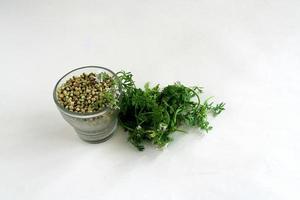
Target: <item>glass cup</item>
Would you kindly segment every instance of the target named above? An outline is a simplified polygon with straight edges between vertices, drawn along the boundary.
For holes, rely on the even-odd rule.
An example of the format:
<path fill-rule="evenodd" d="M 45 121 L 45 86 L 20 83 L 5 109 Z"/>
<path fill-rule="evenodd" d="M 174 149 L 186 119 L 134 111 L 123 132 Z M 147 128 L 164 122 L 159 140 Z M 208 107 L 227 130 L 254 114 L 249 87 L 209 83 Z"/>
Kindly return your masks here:
<path fill-rule="evenodd" d="M 74 76 L 78 76 L 85 72 L 87 74 L 92 72 L 96 74 L 103 72 L 105 72 L 116 79 L 116 76 L 114 72 L 106 68 L 97 66 L 84 66 L 86 67 L 81 67 L 73 70 L 64 75 L 57 83 L 54 89 L 53 95 L 54 101 L 63 118 L 74 128 L 80 138 L 85 141 L 91 143 L 98 143 L 103 142 L 110 138 L 113 134 L 117 128 L 118 120 L 118 110 L 113 110 L 109 108 L 105 108 L 97 112 L 89 113 L 80 113 L 72 112 L 68 110 L 59 104 L 57 97 L 57 89 L 64 83 L 69 79 Z M 120 92 L 120 86 L 116 89 Z"/>

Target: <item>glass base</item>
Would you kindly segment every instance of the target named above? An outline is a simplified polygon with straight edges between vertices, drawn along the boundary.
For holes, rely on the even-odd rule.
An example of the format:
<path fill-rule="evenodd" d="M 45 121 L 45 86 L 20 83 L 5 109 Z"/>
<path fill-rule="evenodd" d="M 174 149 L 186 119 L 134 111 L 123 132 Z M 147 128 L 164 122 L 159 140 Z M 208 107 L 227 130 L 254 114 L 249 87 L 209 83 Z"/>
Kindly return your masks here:
<path fill-rule="evenodd" d="M 117 119 L 113 127 L 109 127 L 109 131 L 108 129 L 102 130 L 99 132 L 88 132 L 82 131 L 78 129 L 75 129 L 80 139 L 81 139 L 86 142 L 94 144 L 101 143 L 106 141 L 112 137 L 114 132 L 116 131 L 118 123 Z"/>
<path fill-rule="evenodd" d="M 94 141 L 84 140 L 86 139 L 82 138 L 79 136 L 80 139 L 88 143 L 93 144 L 97 144 L 102 143 L 108 140 L 113 136 L 114 132 L 108 136 L 107 137 L 100 140 Z"/>

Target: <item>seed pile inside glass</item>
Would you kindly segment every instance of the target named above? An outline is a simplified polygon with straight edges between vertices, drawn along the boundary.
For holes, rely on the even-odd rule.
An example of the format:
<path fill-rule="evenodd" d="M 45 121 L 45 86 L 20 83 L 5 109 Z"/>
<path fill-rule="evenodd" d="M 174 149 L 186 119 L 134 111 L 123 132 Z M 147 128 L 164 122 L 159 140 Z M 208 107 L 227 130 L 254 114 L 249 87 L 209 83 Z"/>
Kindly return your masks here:
<path fill-rule="evenodd" d="M 118 109 L 118 102 L 116 86 L 115 82 L 111 76 L 104 72 L 99 74 L 91 73 L 88 74 L 84 73 L 79 76 L 74 76 L 61 85 L 57 90 L 57 95 L 58 103 L 68 110 L 73 112 L 84 113 L 90 113 L 99 111 L 104 108 L 107 107 L 114 109 Z"/>

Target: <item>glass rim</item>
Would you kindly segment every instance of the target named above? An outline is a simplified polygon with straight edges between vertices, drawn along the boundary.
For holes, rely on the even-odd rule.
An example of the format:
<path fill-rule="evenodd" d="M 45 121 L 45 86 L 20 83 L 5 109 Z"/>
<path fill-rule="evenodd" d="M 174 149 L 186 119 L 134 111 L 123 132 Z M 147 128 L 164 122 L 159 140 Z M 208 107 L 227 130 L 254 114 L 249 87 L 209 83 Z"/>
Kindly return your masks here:
<path fill-rule="evenodd" d="M 76 71 L 89 68 L 94 69 L 92 68 L 98 69 L 102 69 L 102 70 L 110 72 L 112 75 L 112 77 L 117 77 L 115 73 L 111 70 L 107 68 L 100 66 L 85 66 L 77 68 L 76 68 L 70 71 L 65 74 L 59 79 L 55 85 L 53 92 L 53 98 L 55 103 L 58 108 L 66 114 L 71 115 L 69 116 L 86 117 L 95 117 L 103 114 L 110 110 L 112 110 L 111 108 L 105 107 L 99 110 L 99 111 L 88 113 L 79 113 L 70 111 L 62 106 L 58 101 L 57 98 L 57 89 L 60 82 L 67 76 Z M 121 96 L 120 85 L 119 88 L 120 94 L 119 98 Z"/>

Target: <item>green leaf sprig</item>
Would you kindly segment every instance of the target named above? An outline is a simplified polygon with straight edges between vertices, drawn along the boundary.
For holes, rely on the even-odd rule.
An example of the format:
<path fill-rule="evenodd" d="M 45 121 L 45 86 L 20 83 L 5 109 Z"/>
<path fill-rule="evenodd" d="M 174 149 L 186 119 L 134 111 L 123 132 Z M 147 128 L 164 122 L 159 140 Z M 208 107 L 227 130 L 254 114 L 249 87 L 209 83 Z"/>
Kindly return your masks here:
<path fill-rule="evenodd" d="M 119 119 L 121 125 L 129 134 L 128 140 L 140 151 L 144 150 L 144 144 L 149 142 L 159 148 L 165 147 L 171 140 L 172 142 L 171 134 L 177 131 L 182 131 L 178 128 L 184 125 L 192 127 L 198 127 L 207 132 L 213 128 L 209 123 L 208 119 L 208 115 L 211 114 L 215 116 L 221 113 L 224 109 L 225 104 L 223 103 L 215 104 L 208 99 L 202 102 L 200 96 L 203 91 L 201 87 L 188 87 L 178 82 L 172 85 L 169 85 L 162 89 L 157 85 L 151 88 L 147 82 L 144 88 L 145 89 L 137 88 L 133 80 L 133 75 L 128 72 L 121 71 L 121 72 L 116 73 L 122 87 L 122 97 L 119 103 L 120 110 Z"/>

